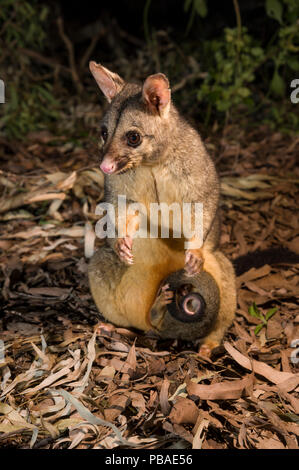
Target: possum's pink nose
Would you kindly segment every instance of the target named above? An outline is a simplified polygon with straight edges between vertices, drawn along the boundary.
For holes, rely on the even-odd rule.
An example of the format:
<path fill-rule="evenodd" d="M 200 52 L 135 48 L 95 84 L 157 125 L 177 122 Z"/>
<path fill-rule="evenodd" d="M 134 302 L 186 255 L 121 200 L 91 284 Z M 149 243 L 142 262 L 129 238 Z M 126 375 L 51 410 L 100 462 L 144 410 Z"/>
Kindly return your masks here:
<path fill-rule="evenodd" d="M 101 170 L 105 173 L 108 174 L 112 174 L 116 169 L 116 164 L 114 162 L 108 161 L 103 160 L 103 161 L 100 166 Z"/>

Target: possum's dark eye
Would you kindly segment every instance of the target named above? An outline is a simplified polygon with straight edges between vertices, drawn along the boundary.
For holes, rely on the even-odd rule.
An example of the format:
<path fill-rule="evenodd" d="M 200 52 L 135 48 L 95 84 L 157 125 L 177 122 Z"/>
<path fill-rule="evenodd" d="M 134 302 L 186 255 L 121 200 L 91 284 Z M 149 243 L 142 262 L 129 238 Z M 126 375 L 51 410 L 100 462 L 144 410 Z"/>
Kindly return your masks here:
<path fill-rule="evenodd" d="M 105 144 L 106 140 L 107 142 L 108 135 L 108 131 L 106 126 L 102 126 L 101 131 L 101 136 Z"/>
<path fill-rule="evenodd" d="M 126 135 L 127 140 L 127 144 L 132 147 L 136 147 L 140 145 L 141 143 L 141 135 L 136 131 L 129 131 Z"/>

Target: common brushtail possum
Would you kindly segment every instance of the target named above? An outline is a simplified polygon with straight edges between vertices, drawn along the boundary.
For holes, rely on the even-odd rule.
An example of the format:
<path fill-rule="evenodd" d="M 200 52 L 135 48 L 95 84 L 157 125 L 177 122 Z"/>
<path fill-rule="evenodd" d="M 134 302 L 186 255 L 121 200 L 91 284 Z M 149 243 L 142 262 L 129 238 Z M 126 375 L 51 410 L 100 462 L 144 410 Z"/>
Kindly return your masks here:
<path fill-rule="evenodd" d="M 140 214 L 125 214 L 123 227 L 116 226 L 117 232 L 123 234 L 107 238 L 105 244 L 90 261 L 89 277 L 92 294 L 99 310 L 108 320 L 117 324 L 147 330 L 151 327 L 150 314 L 161 282 L 172 273 L 181 270 L 191 278 L 204 271 L 210 272 L 221 291 L 223 282 L 231 286 L 230 306 L 220 310 L 215 325 L 214 335 L 209 334 L 204 340 L 207 351 L 218 345 L 235 312 L 235 289 L 233 270 L 227 258 L 224 264 L 230 265 L 227 276 L 222 270 L 221 254 L 218 250 L 219 236 L 219 181 L 214 164 L 207 151 L 198 132 L 182 117 L 171 100 L 171 93 L 168 78 L 162 73 L 149 76 L 142 85 L 127 83 L 118 75 L 99 64 L 90 62 L 91 73 L 110 104 L 100 123 L 100 167 L 105 174 L 104 200 L 115 207 L 116 220 L 120 220 L 118 200 L 119 195 L 126 196 L 126 204 L 141 203 L 149 215 L 151 203 L 170 206 L 175 203 L 183 210 L 184 203 L 191 203 L 191 220 L 194 227 L 194 207 L 197 202 L 202 204 L 202 224 L 201 241 L 195 233 L 189 236 L 162 238 L 161 234 L 156 238 L 133 238 L 140 226 Z M 213 264 L 216 272 L 210 271 Z"/>

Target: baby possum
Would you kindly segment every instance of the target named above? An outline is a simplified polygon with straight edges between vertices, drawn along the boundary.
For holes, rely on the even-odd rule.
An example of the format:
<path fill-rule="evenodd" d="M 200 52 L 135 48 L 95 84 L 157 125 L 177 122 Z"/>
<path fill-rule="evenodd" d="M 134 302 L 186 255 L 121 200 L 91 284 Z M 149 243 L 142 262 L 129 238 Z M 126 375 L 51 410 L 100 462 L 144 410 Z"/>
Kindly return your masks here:
<path fill-rule="evenodd" d="M 197 340 L 206 336 L 210 331 L 218 315 L 220 300 L 219 289 L 212 276 L 204 271 L 191 277 L 185 275 L 184 270 L 180 270 L 167 277 L 158 291 L 157 297 L 150 311 L 150 321 L 153 328 L 163 338 L 174 338 L 186 340 Z"/>
<path fill-rule="evenodd" d="M 193 341 L 206 338 L 200 352 L 206 352 L 208 343 L 219 343 L 225 331 L 221 327 L 224 317 L 233 317 L 236 307 L 236 293 L 234 273 L 231 263 L 221 252 L 217 251 L 213 255 L 212 270 L 215 277 L 207 271 L 203 271 L 191 277 L 186 275 L 185 271 L 181 270 L 171 274 L 162 282 L 150 312 L 150 322 L 154 330 L 163 338 L 175 338 Z"/>

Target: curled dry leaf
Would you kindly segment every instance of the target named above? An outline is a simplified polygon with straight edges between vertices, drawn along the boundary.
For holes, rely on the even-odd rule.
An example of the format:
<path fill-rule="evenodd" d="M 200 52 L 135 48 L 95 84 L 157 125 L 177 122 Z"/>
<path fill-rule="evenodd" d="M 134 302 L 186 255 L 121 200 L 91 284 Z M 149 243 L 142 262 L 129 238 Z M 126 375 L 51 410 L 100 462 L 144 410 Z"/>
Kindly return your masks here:
<path fill-rule="evenodd" d="M 74 171 L 68 177 L 62 181 L 59 181 L 57 184 L 57 189 L 61 190 L 62 191 L 66 191 L 72 188 L 75 183 L 77 177 L 77 173 L 78 172 Z"/>
<path fill-rule="evenodd" d="M 130 393 L 130 397 L 132 401 L 132 406 L 136 408 L 138 411 L 137 415 L 133 418 L 136 420 L 145 415 L 146 411 L 146 405 L 144 397 L 140 392 L 133 391 Z"/>
<path fill-rule="evenodd" d="M 117 394 L 112 396 L 109 398 L 109 404 L 107 408 L 105 408 L 104 413 L 105 419 L 110 422 L 111 422 L 115 421 L 118 416 L 122 413 L 123 413 L 127 406 L 130 402 L 130 400 L 127 395 L 121 394 Z"/>
<path fill-rule="evenodd" d="M 209 424 L 209 420 L 207 419 L 200 419 L 200 420 L 199 424 L 198 422 L 196 423 L 197 429 L 195 433 L 194 438 L 192 444 L 192 449 L 201 449 L 205 436 L 205 430 L 208 428 Z"/>
<path fill-rule="evenodd" d="M 187 398 L 178 397 L 170 413 L 169 418 L 172 423 L 179 424 L 195 424 L 199 415 L 199 410 L 195 403 L 191 400 Z"/>
<path fill-rule="evenodd" d="M 224 346 L 226 350 L 239 364 L 247 369 L 252 371 L 252 370 L 256 373 L 261 375 L 266 378 L 273 383 L 278 384 L 285 382 L 289 379 L 297 378 L 299 374 L 294 374 L 286 372 L 281 372 L 275 369 L 263 362 L 258 361 L 248 358 L 235 349 L 232 345 L 225 341 Z M 288 384 L 291 388 L 284 391 L 289 391 L 296 386 L 296 379 Z"/>
<path fill-rule="evenodd" d="M 203 400 L 221 400 L 236 399 L 240 398 L 244 394 L 249 394 L 249 390 L 252 388 L 253 380 L 252 376 L 249 375 L 244 378 L 230 381 L 225 381 L 208 385 L 197 384 L 191 381 L 187 382 L 187 391 L 189 396 L 195 396 L 200 398 Z"/>
<path fill-rule="evenodd" d="M 170 405 L 168 399 L 168 391 L 170 383 L 169 382 L 167 379 L 164 379 L 162 383 L 160 394 L 160 398 L 159 396 L 160 402 L 161 410 L 164 415 L 168 415 L 170 409 Z"/>

